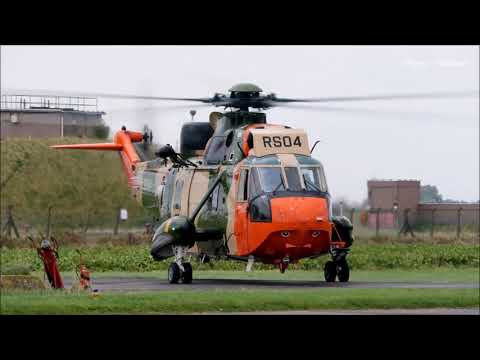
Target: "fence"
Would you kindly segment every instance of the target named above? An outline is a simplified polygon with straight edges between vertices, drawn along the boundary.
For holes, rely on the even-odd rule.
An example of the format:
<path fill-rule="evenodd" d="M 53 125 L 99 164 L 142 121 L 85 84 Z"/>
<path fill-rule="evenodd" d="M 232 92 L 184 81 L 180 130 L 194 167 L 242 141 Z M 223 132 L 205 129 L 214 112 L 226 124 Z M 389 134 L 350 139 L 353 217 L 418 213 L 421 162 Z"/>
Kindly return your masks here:
<path fill-rule="evenodd" d="M 33 95 L 21 95 L 11 94 L 13 95 L 3 94 L 1 98 L 0 106 L 2 110 L 15 110 L 38 109 L 57 109 L 83 111 L 93 111 L 98 112 L 98 102 L 97 98 L 85 97 L 57 96 Z"/>
<path fill-rule="evenodd" d="M 352 222 L 354 226 L 354 233 L 363 237 L 386 235 L 393 235 L 410 234 L 414 236 L 417 233 L 428 234 L 432 239 L 436 235 L 436 231 L 440 231 L 450 233 L 458 239 L 466 232 L 472 233 L 476 236 L 480 235 L 480 210 L 477 204 L 467 204 L 460 206 L 457 204 L 448 204 L 449 208 L 445 208 L 444 204 L 437 204 L 440 206 L 430 206 L 427 208 L 418 208 L 416 212 L 412 212 L 411 209 L 406 209 L 402 212 L 397 212 L 387 209 L 349 209 L 344 213 Z M 452 210 L 456 216 L 451 216 Z"/>
<path fill-rule="evenodd" d="M 143 232 L 151 234 L 156 220 L 143 213 L 129 213 L 126 220 L 121 218 L 120 213 L 120 208 L 115 208 L 97 215 L 90 213 L 86 213 L 79 217 L 65 216 L 62 211 L 53 209 L 46 209 L 44 214 L 32 215 L 23 214 L 19 209 L 9 205 L 1 211 L 0 236 L 10 238 L 20 238 L 30 234 L 36 235 L 49 233 L 50 231 L 60 233 L 64 232 L 82 234 L 96 234 L 100 235 L 109 233 L 114 235 L 125 232 Z"/>

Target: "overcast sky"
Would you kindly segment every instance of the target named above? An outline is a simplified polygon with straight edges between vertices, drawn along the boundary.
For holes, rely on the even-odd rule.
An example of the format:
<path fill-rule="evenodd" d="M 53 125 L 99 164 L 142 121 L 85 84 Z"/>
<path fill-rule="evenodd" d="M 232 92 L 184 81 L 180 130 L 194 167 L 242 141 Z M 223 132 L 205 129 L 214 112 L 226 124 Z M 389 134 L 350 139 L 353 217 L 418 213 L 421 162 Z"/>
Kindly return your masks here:
<path fill-rule="evenodd" d="M 1 89 L 18 88 L 135 94 L 180 97 L 198 97 L 211 96 L 216 92 L 226 92 L 234 84 L 240 82 L 254 82 L 264 90 L 285 97 L 310 97 L 467 90 L 479 90 L 479 48 L 471 46 L 1 46 Z M 331 108 L 323 111 L 277 108 L 268 111 L 268 122 L 285 124 L 307 130 L 311 144 L 318 139 L 322 141 L 315 149 L 314 156 L 323 162 L 333 196 L 359 201 L 367 197 L 366 183 L 368 179 L 419 179 L 424 184 L 436 185 L 444 198 L 471 201 L 479 200 L 479 98 L 444 100 L 405 100 L 401 101 L 329 104 Z M 195 104 L 183 109 L 161 108 L 172 104 L 154 103 L 158 107 L 147 109 L 151 102 L 100 99 L 101 110 L 108 112 L 104 119 L 115 129 L 126 123 L 129 128 L 141 130 L 146 122 L 153 128 L 155 140 L 175 145 L 182 121 L 188 121 L 190 109 L 197 109 L 196 121 L 208 121 L 208 114 L 213 108 L 201 108 Z"/>

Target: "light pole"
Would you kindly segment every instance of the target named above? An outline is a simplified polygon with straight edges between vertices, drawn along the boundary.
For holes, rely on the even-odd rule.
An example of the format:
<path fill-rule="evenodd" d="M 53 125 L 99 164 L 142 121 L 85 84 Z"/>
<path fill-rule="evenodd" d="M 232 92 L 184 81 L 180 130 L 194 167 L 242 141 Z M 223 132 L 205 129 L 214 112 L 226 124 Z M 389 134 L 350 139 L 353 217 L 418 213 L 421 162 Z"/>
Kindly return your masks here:
<path fill-rule="evenodd" d="M 398 228 L 398 204 L 396 203 L 393 204 L 394 218 L 394 224 L 395 228 Z"/>

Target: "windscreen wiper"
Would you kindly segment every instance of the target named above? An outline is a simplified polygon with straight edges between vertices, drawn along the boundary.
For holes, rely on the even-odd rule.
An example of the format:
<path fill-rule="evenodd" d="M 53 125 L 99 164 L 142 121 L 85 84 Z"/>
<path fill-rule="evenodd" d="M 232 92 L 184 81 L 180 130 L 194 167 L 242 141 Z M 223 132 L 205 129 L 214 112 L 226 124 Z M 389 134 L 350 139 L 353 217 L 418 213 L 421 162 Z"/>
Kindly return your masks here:
<path fill-rule="evenodd" d="M 303 174 L 303 178 L 305 183 L 308 184 L 314 188 L 314 190 L 318 191 L 319 192 L 324 192 L 321 189 L 316 186 L 316 185 L 306 178 L 305 174 Z"/>
<path fill-rule="evenodd" d="M 273 191 L 272 193 L 275 195 L 277 190 L 279 189 L 282 184 L 283 186 L 283 181 L 281 181 L 276 187 Z"/>
<path fill-rule="evenodd" d="M 258 194 L 251 199 L 249 200 L 249 204 L 250 204 L 255 200 L 261 196 L 269 193 L 271 192 L 267 192 L 263 191 L 262 192 Z M 281 181 L 271 193 L 274 195 L 275 195 L 277 190 L 279 189 L 282 184 L 283 186 L 283 181 Z"/>

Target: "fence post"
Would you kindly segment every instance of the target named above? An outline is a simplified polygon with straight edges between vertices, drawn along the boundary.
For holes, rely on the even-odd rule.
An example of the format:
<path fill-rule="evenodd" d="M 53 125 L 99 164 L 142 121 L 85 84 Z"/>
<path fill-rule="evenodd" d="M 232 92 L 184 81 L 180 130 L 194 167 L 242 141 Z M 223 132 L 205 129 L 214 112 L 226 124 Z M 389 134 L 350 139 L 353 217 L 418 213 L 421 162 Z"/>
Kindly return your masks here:
<path fill-rule="evenodd" d="M 376 237 L 380 236 L 379 235 L 379 231 L 380 221 L 379 216 L 380 212 L 380 208 L 377 208 L 376 213 Z"/>
<path fill-rule="evenodd" d="M 457 239 L 461 238 L 460 237 L 461 231 L 461 214 L 462 208 L 460 207 L 457 211 Z"/>
<path fill-rule="evenodd" d="M 436 219 L 434 219 L 436 208 L 433 208 L 431 214 L 431 228 L 430 235 L 433 240 L 434 234 L 434 227 L 435 223 L 434 220 Z"/>
<path fill-rule="evenodd" d="M 118 234 L 118 230 L 120 221 L 120 208 L 117 208 L 116 211 L 116 216 L 114 230 L 114 235 L 116 235 Z"/>

